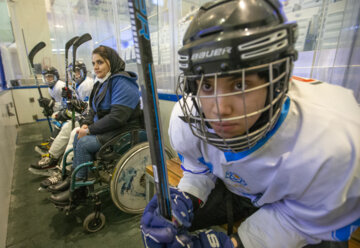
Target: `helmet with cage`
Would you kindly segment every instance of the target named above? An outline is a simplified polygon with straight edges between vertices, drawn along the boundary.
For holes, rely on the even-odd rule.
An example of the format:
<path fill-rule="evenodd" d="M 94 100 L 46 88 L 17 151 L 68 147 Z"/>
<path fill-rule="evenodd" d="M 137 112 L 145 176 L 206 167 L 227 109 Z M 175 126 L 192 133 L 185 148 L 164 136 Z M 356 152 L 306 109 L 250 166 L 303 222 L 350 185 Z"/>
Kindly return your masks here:
<path fill-rule="evenodd" d="M 69 78 L 71 78 L 73 82 L 75 82 L 77 86 L 81 84 L 86 78 L 87 74 L 86 64 L 80 61 L 76 61 L 75 63 L 75 67 L 73 69 L 73 65 L 71 62 L 68 67 L 68 72 Z"/>
<path fill-rule="evenodd" d="M 177 91 L 184 98 L 180 102 L 185 118 L 189 123 L 192 131 L 198 137 L 222 150 L 243 151 L 252 147 L 274 127 L 281 113 L 281 109 L 286 97 L 293 64 L 297 57 L 297 53 L 294 47 L 297 36 L 297 24 L 293 22 L 288 22 L 283 12 L 281 4 L 276 0 L 222 0 L 208 3 L 202 6 L 190 24 L 183 38 L 183 46 L 179 51 L 179 65 L 182 72 L 179 77 Z M 234 104 L 239 103 L 235 107 L 239 111 L 233 111 L 226 114 L 222 113 L 222 103 L 227 99 Z M 264 98 L 263 103 L 255 97 L 251 107 L 249 102 L 255 94 Z M 209 110 L 212 101 L 214 108 Z M 239 124 L 242 128 L 233 128 Z M 222 87 L 224 83 L 229 85 Z"/>
<path fill-rule="evenodd" d="M 50 88 L 54 87 L 54 86 L 59 79 L 59 75 L 58 71 L 55 67 L 49 66 L 51 67 L 45 67 L 42 73 L 43 82 L 49 86 Z"/>

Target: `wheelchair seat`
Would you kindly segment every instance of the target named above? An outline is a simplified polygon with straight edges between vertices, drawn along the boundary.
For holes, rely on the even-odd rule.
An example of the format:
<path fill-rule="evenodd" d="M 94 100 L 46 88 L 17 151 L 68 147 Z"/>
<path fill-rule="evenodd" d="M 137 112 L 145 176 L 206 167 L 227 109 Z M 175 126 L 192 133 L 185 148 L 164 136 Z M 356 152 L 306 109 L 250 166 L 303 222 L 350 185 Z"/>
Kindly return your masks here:
<path fill-rule="evenodd" d="M 136 129 L 128 130 L 114 137 L 103 145 L 95 155 L 95 160 L 99 160 L 104 161 L 111 162 L 117 159 L 132 147 L 139 143 L 147 141 L 146 130 L 140 128 Z"/>

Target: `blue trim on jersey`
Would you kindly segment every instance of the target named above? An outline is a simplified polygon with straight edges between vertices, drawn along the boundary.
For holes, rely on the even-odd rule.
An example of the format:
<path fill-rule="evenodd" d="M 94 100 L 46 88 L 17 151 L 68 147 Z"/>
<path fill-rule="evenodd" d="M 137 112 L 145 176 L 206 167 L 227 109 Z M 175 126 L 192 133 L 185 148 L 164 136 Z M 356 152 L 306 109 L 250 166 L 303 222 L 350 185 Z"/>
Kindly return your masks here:
<path fill-rule="evenodd" d="M 210 162 L 206 162 L 204 158 L 203 157 L 199 157 L 201 158 L 198 158 L 198 161 L 207 166 L 212 174 L 213 171 L 213 166 Z"/>
<path fill-rule="evenodd" d="M 60 128 L 62 127 L 62 124 L 59 122 L 55 120 L 53 120 L 52 123 L 56 126 Z"/>
<path fill-rule="evenodd" d="M 179 158 L 183 164 L 184 161 L 184 157 L 179 153 L 178 154 Z"/>
<path fill-rule="evenodd" d="M 209 168 L 201 172 L 194 172 L 190 170 L 184 168 L 183 166 L 184 160 L 184 158 L 179 152 L 178 155 L 181 161 L 181 169 L 184 171 L 194 174 L 204 174 L 208 172 L 209 170 L 212 171 L 212 166 L 213 167 L 211 163 L 206 163 L 202 157 L 198 159 L 200 162 L 208 166 Z M 201 160 L 202 158 L 202 162 Z M 210 166 L 211 168 L 211 170 L 210 168 Z"/>
<path fill-rule="evenodd" d="M 360 219 L 357 220 L 350 224 L 337 230 L 332 232 L 332 237 L 334 240 L 341 241 L 346 241 L 350 239 L 351 235 L 356 229 L 360 227 Z"/>
<path fill-rule="evenodd" d="M 290 98 L 287 98 L 283 105 L 281 113 L 279 119 L 274 127 L 265 137 L 258 141 L 256 145 L 250 149 L 242 152 L 239 152 L 235 153 L 230 151 L 228 152 L 224 152 L 225 157 L 227 161 L 227 162 L 236 161 L 245 157 L 254 152 L 264 145 L 275 133 L 281 125 L 285 119 L 288 113 L 290 105 Z"/>
<path fill-rule="evenodd" d="M 181 169 L 186 172 L 189 172 L 193 174 L 205 174 L 210 171 L 208 170 L 210 169 L 207 169 L 201 172 L 194 172 L 190 170 L 185 169 L 181 163 Z"/>

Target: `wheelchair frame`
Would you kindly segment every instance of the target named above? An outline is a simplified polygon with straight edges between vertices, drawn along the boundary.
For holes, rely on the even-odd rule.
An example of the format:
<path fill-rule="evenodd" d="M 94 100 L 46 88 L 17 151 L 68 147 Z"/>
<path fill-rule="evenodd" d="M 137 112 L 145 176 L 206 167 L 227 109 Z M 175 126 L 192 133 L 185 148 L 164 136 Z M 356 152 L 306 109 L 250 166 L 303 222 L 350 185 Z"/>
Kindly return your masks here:
<path fill-rule="evenodd" d="M 69 215 L 71 211 L 81 204 L 74 199 L 75 190 L 81 187 L 88 187 L 89 191 L 87 194 L 86 200 L 91 200 L 94 204 L 94 212 L 91 213 L 84 219 L 83 224 L 84 229 L 89 232 L 97 232 L 105 225 L 105 217 L 101 212 L 101 207 L 102 203 L 100 197 L 101 194 L 106 193 L 110 191 L 113 203 L 121 210 L 128 213 L 139 213 L 143 211 L 132 211 L 129 209 L 119 206 L 118 202 L 114 202 L 114 194 L 111 193 L 111 181 L 115 174 L 114 172 L 121 161 L 122 161 L 121 165 L 131 158 L 124 160 L 121 159 L 129 152 L 135 152 L 134 148 L 141 144 L 142 144 L 138 149 L 144 149 L 144 145 L 147 140 L 146 131 L 141 128 L 137 128 L 139 129 L 127 130 L 116 136 L 104 144 L 96 154 L 94 161 L 83 163 L 77 166 L 71 174 L 70 187 L 70 200 L 69 204 L 64 206 L 56 205 L 60 210 L 64 210 L 66 215 Z M 83 181 L 76 181 L 76 175 L 79 170 L 86 167 L 95 175 L 95 179 L 91 180 L 86 179 Z M 63 181 L 67 177 L 66 172 L 66 167 L 73 164 L 71 162 L 67 163 L 67 156 L 73 151 L 73 147 L 65 152 L 63 160 L 62 173 L 62 177 Z M 108 171 L 111 170 L 109 181 L 105 181 L 106 185 L 102 187 L 103 180 L 99 172 L 102 171 Z M 93 186 L 97 183 L 99 183 L 101 187 L 95 190 Z M 168 151 L 169 154 L 172 154 Z"/>

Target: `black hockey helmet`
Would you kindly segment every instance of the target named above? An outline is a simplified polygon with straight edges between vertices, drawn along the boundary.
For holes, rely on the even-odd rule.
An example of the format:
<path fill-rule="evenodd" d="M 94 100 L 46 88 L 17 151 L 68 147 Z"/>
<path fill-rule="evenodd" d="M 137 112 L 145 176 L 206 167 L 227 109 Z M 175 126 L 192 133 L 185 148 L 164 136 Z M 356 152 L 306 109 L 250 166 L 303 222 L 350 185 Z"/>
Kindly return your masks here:
<path fill-rule="evenodd" d="M 49 66 L 51 67 L 45 67 L 43 71 L 42 70 L 42 75 L 44 83 L 48 84 L 48 85 L 51 89 L 56 83 L 59 79 L 59 75 L 58 71 L 55 67 Z M 53 76 L 53 80 L 52 81 L 48 81 L 46 78 L 51 75 Z"/>
<path fill-rule="evenodd" d="M 87 75 L 87 71 L 85 63 L 84 63 L 80 61 L 76 61 L 75 63 L 75 67 L 73 69 L 73 66 L 71 62 L 68 67 L 69 77 L 78 85 L 79 85 L 85 80 Z M 76 76 L 76 72 L 79 72 L 80 77 L 78 77 Z"/>
<path fill-rule="evenodd" d="M 195 135 L 223 150 L 243 151 L 253 146 L 271 130 L 280 115 L 280 111 L 285 99 L 291 74 L 293 63 L 297 58 L 297 52 L 294 47 L 297 37 L 297 24 L 293 22 L 288 22 L 283 12 L 281 4 L 276 0 L 223 0 L 207 3 L 200 8 L 197 14 L 191 22 L 183 38 L 183 47 L 178 51 L 179 57 L 179 66 L 182 73 L 179 77 L 177 93 L 184 96 L 182 109 Z M 214 121 L 206 119 L 201 109 L 200 99 L 197 95 L 199 81 L 201 87 L 202 79 L 208 77 L 225 77 L 231 74 L 241 76 L 250 73 L 257 73 L 263 75 L 267 82 L 268 93 L 266 106 L 260 111 L 262 115 L 246 134 L 227 140 L 215 135 L 213 131 L 209 130 L 209 122 Z M 248 118 L 247 115 L 239 116 L 239 120 Z M 270 88 L 273 93 L 269 94 Z"/>

